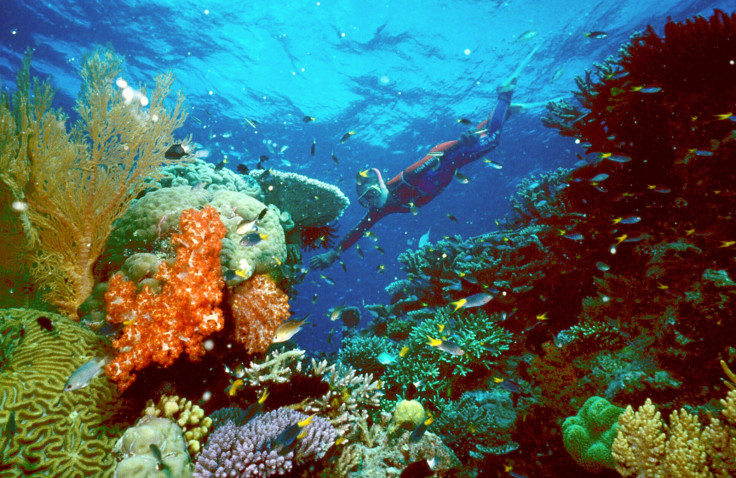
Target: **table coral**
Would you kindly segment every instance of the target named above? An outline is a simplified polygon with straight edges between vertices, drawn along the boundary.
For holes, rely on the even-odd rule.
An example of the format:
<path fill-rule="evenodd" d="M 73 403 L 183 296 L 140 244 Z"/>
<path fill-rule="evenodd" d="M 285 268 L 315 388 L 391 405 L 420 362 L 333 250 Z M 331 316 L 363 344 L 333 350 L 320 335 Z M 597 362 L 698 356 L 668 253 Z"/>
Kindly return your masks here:
<path fill-rule="evenodd" d="M 152 361 L 169 367 L 184 350 L 193 361 L 204 355 L 203 341 L 208 336 L 224 327 L 223 313 L 218 307 L 221 300 L 224 283 L 220 270 L 219 256 L 222 237 L 227 233 L 216 210 L 208 206 L 201 211 L 187 210 L 182 213 L 180 224 L 181 234 L 172 235 L 172 242 L 177 249 L 177 257 L 173 267 L 163 261 L 155 278 L 163 282 L 161 293 L 156 296 L 148 286 L 136 295 L 135 284 L 123 281 L 119 275 L 113 276 L 108 291 L 105 296 L 108 306 L 108 322 L 126 324 L 121 336 L 112 343 L 118 354 L 106 367 L 106 371 L 122 392 L 132 384 L 136 376 L 132 371 L 145 369 Z"/>
<path fill-rule="evenodd" d="M 258 353 L 266 351 L 273 341 L 274 332 L 290 315 L 290 308 L 287 295 L 282 291 L 270 277 L 262 274 L 257 274 L 233 288 L 230 298 L 230 302 L 234 324 L 234 337 L 236 341 L 244 345 L 245 350 L 250 354 Z"/>
<path fill-rule="evenodd" d="M 0 324 L 22 330 L 22 334 L 0 373 L 0 423 L 5 424 L 11 411 L 15 411 L 17 430 L 10 438 L 0 437 L 0 475 L 10 478 L 28 475 L 108 477 L 112 475 L 114 460 L 109 451 L 122 432 L 118 427 L 129 425 L 123 417 L 132 412 L 130 403 L 121 397 L 115 386 L 104 375 L 92 379 L 89 385 L 81 389 L 63 393 L 65 382 L 77 368 L 92 359 L 104 356 L 108 351 L 105 341 L 89 330 L 60 315 L 28 309 L 0 309 Z M 49 318 L 53 330 L 43 329 L 38 321 L 40 317 Z"/>
<path fill-rule="evenodd" d="M 283 172 L 270 169 L 251 171 L 250 175 L 259 182 L 264 192 L 266 202 L 275 205 L 282 211 L 288 211 L 296 225 L 300 227 L 310 227 L 323 226 L 339 218 L 350 203 L 347 197 L 335 186 L 292 172 Z"/>

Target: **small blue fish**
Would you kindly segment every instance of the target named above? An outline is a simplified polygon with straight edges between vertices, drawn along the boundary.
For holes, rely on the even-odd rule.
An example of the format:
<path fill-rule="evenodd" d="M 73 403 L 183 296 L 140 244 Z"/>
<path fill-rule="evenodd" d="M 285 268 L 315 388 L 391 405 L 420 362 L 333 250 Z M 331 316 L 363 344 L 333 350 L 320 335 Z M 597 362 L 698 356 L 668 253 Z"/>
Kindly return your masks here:
<path fill-rule="evenodd" d="M 74 371 L 67 381 L 64 387 L 64 392 L 74 391 L 86 387 L 90 383 L 93 378 L 97 376 L 105 365 L 110 362 L 110 357 L 108 356 L 100 359 L 95 358 L 84 364 Z"/>
<path fill-rule="evenodd" d="M 408 440 L 409 443 L 415 443 L 419 442 L 425 433 L 428 427 L 433 421 L 433 417 L 431 416 L 418 425 L 413 431 Z"/>
<path fill-rule="evenodd" d="M 431 227 L 430 229 L 420 237 L 418 244 L 418 248 L 421 248 L 429 244 L 430 240 L 430 235 Z"/>
<path fill-rule="evenodd" d="M 377 358 L 379 362 L 383 365 L 388 365 L 394 363 L 396 360 L 396 355 L 391 354 L 387 352 L 383 352 L 379 354 Z"/>

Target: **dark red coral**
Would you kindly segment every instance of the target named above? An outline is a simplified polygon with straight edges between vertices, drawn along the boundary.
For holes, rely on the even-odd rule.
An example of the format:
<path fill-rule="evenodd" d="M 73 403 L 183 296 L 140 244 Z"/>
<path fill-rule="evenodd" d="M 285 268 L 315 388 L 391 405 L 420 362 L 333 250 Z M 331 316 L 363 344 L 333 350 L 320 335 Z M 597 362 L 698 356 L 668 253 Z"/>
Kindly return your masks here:
<path fill-rule="evenodd" d="M 335 226 L 327 225 L 326 226 L 312 227 L 305 227 L 301 229 L 301 239 L 302 247 L 308 250 L 324 248 L 325 249 L 329 249 L 333 247 L 336 236 L 337 229 Z"/>

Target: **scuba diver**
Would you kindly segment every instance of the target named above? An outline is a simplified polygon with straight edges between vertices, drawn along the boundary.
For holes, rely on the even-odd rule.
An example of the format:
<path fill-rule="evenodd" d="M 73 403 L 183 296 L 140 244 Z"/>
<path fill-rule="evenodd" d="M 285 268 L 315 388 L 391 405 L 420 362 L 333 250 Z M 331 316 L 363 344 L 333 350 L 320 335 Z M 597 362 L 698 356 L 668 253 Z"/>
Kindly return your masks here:
<path fill-rule="evenodd" d="M 379 170 L 374 168 L 359 172 L 356 177 L 358 202 L 369 210 L 358 224 L 330 251 L 312 257 L 309 262 L 310 266 L 315 269 L 323 269 L 328 267 L 338 259 L 341 253 L 351 247 L 373 226 L 387 214 L 411 212 L 415 215 L 418 208 L 428 203 L 446 188 L 461 167 L 485 156 L 499 144 L 501 127 L 511 112 L 522 109 L 523 105 L 511 105 L 511 99 L 519 76 L 539 47 L 538 45 L 521 63 L 508 79 L 497 89 L 498 101 L 490 115 L 473 130 L 463 133 L 458 140 L 449 141 L 436 146 L 424 157 L 407 168 L 385 183 Z"/>

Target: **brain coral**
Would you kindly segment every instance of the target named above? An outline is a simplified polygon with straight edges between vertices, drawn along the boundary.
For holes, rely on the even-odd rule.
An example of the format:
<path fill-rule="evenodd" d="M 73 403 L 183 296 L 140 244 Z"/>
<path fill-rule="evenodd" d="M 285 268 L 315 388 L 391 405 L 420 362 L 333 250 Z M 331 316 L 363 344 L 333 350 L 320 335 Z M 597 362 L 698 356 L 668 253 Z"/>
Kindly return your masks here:
<path fill-rule="evenodd" d="M 250 173 L 260 184 L 264 192 L 267 203 L 276 205 L 281 211 L 288 211 L 296 225 L 302 227 L 310 227 L 323 226 L 339 218 L 350 203 L 348 199 L 336 186 L 301 175 L 295 173 L 270 170 L 255 170 Z"/>
<path fill-rule="evenodd" d="M 0 373 L 0 423 L 6 424 L 10 413 L 14 410 L 17 430 L 10 440 L 0 439 L 4 449 L 0 463 L 0 477 L 14 477 L 36 474 L 71 477 L 95 476 L 99 477 L 112 476 L 115 461 L 109 452 L 121 434 L 119 427 L 130 425 L 120 417 L 130 412 L 127 402 L 121 399 L 115 386 L 103 374 L 93 379 L 87 387 L 74 391 L 63 393 L 65 382 L 77 368 L 91 359 L 104 356 L 107 352 L 104 341 L 89 330 L 60 315 L 25 309 L 2 309 L 0 313 L 0 322 L 4 326 L 21 327 L 24 333 Z M 48 317 L 53 328 L 48 330 L 39 324 L 39 317 Z"/>
<path fill-rule="evenodd" d="M 127 257 L 135 253 L 148 252 L 169 253 L 169 236 L 177 230 L 181 211 L 190 208 L 200 209 L 206 205 L 210 205 L 217 209 L 228 232 L 222 243 L 221 260 L 224 270 L 243 271 L 242 277 L 246 278 L 254 273 L 267 272 L 286 260 L 285 236 L 281 223 L 281 212 L 270 206 L 264 218 L 258 222 L 259 231 L 268 237 L 257 244 L 245 246 L 240 244 L 241 238 L 236 231 L 238 225 L 245 219 L 253 219 L 265 208 L 265 204 L 247 194 L 223 189 L 208 190 L 187 186 L 176 186 L 152 191 L 133 203 L 121 219 L 116 222 L 101 261 L 106 276 L 120 269 Z"/>

